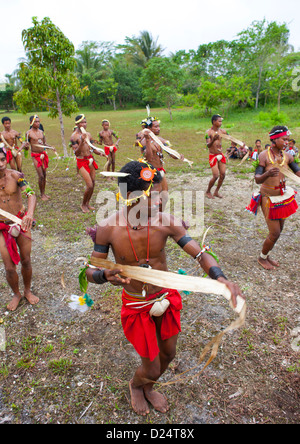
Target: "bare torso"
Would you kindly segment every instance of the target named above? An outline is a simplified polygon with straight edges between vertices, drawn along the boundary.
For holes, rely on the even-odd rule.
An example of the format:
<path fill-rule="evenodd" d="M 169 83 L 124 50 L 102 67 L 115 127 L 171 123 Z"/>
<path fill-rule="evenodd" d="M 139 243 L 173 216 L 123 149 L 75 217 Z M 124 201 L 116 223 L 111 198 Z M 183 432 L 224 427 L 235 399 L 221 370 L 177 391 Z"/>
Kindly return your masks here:
<path fill-rule="evenodd" d="M 22 210 L 23 206 L 21 191 L 17 184 L 18 180 L 22 176 L 18 171 L 6 169 L 4 177 L 0 178 L 0 207 L 1 209 L 14 215 L 16 215 Z M 0 217 L 1 221 L 6 219 L 1 216 Z"/>

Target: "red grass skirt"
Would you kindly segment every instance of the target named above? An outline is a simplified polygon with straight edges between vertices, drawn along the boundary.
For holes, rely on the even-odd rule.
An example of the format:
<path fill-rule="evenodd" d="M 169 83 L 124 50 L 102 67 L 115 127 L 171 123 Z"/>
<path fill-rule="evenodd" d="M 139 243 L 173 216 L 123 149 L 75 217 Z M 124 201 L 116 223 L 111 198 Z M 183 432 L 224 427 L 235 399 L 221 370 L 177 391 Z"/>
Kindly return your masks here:
<path fill-rule="evenodd" d="M 287 192 L 282 196 L 269 196 L 268 202 L 269 212 L 268 216 L 270 220 L 286 219 L 292 215 L 295 214 L 298 209 L 298 205 L 296 200 L 296 196 L 297 192 L 288 187 Z M 262 197 L 261 193 L 253 194 L 250 204 L 246 208 L 246 210 L 256 215 L 257 215 L 258 210 L 262 203 Z"/>

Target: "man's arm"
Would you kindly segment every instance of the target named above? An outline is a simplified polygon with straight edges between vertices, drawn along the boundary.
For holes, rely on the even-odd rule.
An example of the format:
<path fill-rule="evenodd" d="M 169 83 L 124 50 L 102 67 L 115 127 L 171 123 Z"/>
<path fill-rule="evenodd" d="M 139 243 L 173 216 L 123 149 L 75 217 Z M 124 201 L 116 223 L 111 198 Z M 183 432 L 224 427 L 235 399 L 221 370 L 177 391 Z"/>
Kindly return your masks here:
<path fill-rule="evenodd" d="M 259 166 L 256 168 L 255 175 L 255 180 L 256 184 L 260 184 L 264 183 L 267 179 L 271 177 L 275 177 L 279 175 L 280 171 L 278 168 L 271 168 L 270 170 L 266 171 L 266 160 L 265 153 L 261 153 L 258 158 L 259 162 Z"/>
<path fill-rule="evenodd" d="M 25 194 L 28 200 L 28 206 L 27 213 L 22 220 L 22 226 L 21 228 L 25 231 L 31 230 L 33 221 L 35 208 L 36 208 L 36 196 L 29 183 L 27 182 L 22 173 L 15 173 L 19 175 L 16 177 L 17 181 L 17 184 L 23 194 Z"/>
<path fill-rule="evenodd" d="M 130 279 L 128 278 L 123 279 L 120 275 L 122 273 L 122 269 L 117 268 L 115 270 L 101 269 L 96 270 L 92 268 L 88 268 L 86 272 L 87 279 L 90 283 L 99 284 L 103 284 L 108 282 L 116 286 L 123 286 L 130 283 Z M 103 227 L 101 223 L 101 227 L 97 227 L 96 237 L 93 250 L 92 257 L 106 259 L 108 255 L 109 248 L 109 244 L 108 240 L 110 236 L 111 227 L 108 225 L 104 226 Z"/>
<path fill-rule="evenodd" d="M 242 293 L 238 285 L 228 280 L 225 276 L 216 260 L 209 254 L 203 251 L 197 242 L 190 237 L 188 233 L 183 226 L 174 226 L 174 234 L 171 236 L 184 251 L 196 260 L 197 260 L 202 268 L 211 278 L 223 283 L 228 287 L 231 292 L 231 299 L 234 307 L 238 306 L 237 305 L 237 296 L 242 296 Z"/>
<path fill-rule="evenodd" d="M 288 166 L 289 164 L 289 167 L 294 173 L 295 174 L 300 177 L 300 167 L 299 163 L 295 162 L 294 158 L 292 157 L 294 156 L 289 155 L 290 159 L 288 160 L 290 160 Z"/>

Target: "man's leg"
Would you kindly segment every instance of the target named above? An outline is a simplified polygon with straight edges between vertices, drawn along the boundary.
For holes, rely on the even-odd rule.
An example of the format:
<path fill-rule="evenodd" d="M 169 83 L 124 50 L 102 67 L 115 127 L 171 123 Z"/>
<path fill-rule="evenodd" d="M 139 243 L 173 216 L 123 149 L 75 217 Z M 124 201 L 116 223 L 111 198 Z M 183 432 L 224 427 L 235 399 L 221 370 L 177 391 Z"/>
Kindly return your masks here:
<path fill-rule="evenodd" d="M 34 158 L 33 157 L 33 161 L 38 177 L 38 183 L 40 191 L 41 199 L 44 201 L 46 201 L 50 199 L 50 197 L 45 194 L 46 182 L 46 172 L 42 167 L 38 167 L 38 163 L 36 159 Z"/>
<path fill-rule="evenodd" d="M 215 197 L 222 198 L 222 197 L 219 193 L 219 191 L 222 185 L 225 178 L 226 172 L 226 164 L 225 164 L 220 161 L 218 162 L 219 174 L 219 179 L 216 190 L 215 189 L 214 195 Z"/>
<path fill-rule="evenodd" d="M 7 308 L 12 311 L 16 310 L 22 297 L 19 288 L 19 280 L 15 265 L 12 261 L 6 246 L 4 237 L 0 231 L 0 251 L 2 259 L 3 260 L 6 273 L 6 279 L 14 294 L 13 298 L 9 304 L 8 304 Z"/>
<path fill-rule="evenodd" d="M 211 190 L 217 180 L 218 180 L 219 176 L 219 170 L 218 163 L 212 167 L 211 168 L 213 177 L 212 178 L 209 183 L 206 193 L 206 195 L 208 198 L 213 199 L 214 197 L 211 192 Z"/>
<path fill-rule="evenodd" d="M 275 244 L 279 238 L 282 231 L 284 225 L 284 221 L 280 220 L 270 220 L 269 217 L 268 198 L 263 196 L 262 201 L 262 210 L 266 220 L 267 225 L 269 230 L 269 234 L 264 243 L 262 249 L 261 255 L 258 260 L 259 264 L 264 268 L 268 270 L 273 270 L 275 266 L 279 266 L 279 264 L 268 257 Z"/>
<path fill-rule="evenodd" d="M 94 188 L 94 184 L 90 174 L 84 167 L 81 167 L 79 171 L 85 182 L 86 186 L 86 188 L 84 193 L 83 200 L 81 206 L 82 211 L 85 213 L 89 212 L 90 208 L 89 209 L 89 204 Z"/>
<path fill-rule="evenodd" d="M 31 240 L 22 235 L 17 238 L 18 247 L 19 246 L 21 262 L 21 272 L 23 277 L 24 287 L 24 296 L 30 304 L 34 305 L 39 302 L 39 298 L 32 294 L 31 289 L 32 274 L 31 255 Z M 29 232 L 25 234 L 29 236 L 32 234 Z"/>

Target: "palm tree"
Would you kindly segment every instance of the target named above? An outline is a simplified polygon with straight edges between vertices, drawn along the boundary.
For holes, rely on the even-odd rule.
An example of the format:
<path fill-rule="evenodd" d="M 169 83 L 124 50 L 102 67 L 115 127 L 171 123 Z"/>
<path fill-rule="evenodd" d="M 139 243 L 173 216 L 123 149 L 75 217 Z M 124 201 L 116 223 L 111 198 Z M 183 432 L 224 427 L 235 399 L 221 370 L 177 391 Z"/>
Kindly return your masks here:
<path fill-rule="evenodd" d="M 124 49 L 127 54 L 132 62 L 140 66 L 145 67 L 146 63 L 151 59 L 155 57 L 161 57 L 164 50 L 161 45 L 157 43 L 158 41 L 158 37 L 154 40 L 152 34 L 147 31 L 141 31 L 139 37 L 126 37 L 125 39 L 126 45 L 119 45 L 119 49 L 120 48 Z"/>

